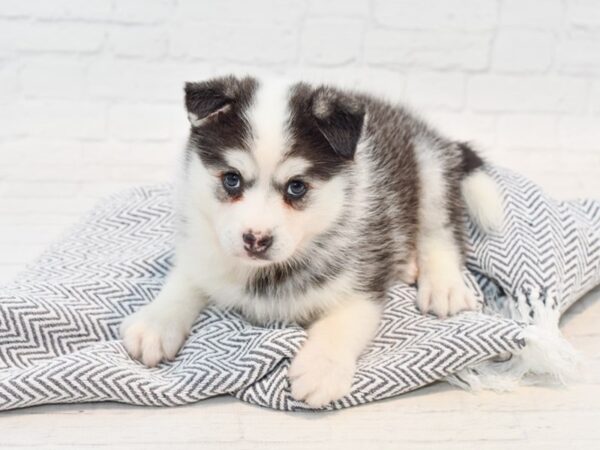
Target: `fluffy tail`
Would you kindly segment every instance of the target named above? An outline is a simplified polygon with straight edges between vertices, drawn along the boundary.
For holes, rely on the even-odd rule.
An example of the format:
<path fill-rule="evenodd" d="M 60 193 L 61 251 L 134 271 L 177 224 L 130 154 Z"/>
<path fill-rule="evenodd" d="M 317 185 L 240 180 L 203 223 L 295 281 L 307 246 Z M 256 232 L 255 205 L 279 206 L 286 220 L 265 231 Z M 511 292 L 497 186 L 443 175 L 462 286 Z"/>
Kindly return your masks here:
<path fill-rule="evenodd" d="M 492 177 L 483 171 L 483 161 L 467 144 L 461 143 L 459 145 L 463 153 L 463 176 L 461 188 L 463 197 L 469 214 L 482 229 L 487 232 L 497 231 L 501 229 L 503 220 L 503 205 L 502 196 L 497 184 Z"/>

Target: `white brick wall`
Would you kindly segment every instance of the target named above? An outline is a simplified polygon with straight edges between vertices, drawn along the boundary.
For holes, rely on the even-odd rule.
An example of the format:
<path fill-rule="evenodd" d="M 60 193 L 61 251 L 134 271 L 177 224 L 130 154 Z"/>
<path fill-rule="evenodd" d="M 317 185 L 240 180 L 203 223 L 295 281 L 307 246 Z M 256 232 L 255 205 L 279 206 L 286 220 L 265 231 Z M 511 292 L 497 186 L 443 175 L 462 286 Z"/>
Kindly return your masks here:
<path fill-rule="evenodd" d="M 182 83 L 230 71 L 329 79 L 366 87 L 394 98 L 405 100 L 452 137 L 475 141 L 491 160 L 527 174 L 559 197 L 600 196 L 600 0 L 77 0 L 0 0 L 0 281 L 9 277 L 101 196 L 132 185 L 169 179 L 188 127 L 182 108 Z"/>

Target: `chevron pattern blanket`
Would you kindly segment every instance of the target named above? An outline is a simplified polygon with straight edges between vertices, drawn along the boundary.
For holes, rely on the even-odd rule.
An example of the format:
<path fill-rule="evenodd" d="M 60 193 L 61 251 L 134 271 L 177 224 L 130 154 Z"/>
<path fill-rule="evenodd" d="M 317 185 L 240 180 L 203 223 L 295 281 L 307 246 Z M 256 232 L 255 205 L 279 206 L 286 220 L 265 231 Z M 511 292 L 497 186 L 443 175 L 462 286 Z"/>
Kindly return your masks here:
<path fill-rule="evenodd" d="M 286 374 L 289 362 L 306 337 L 302 328 L 274 323 L 264 327 L 252 326 L 235 313 L 209 309 L 200 316 L 188 341 L 175 360 L 150 370 L 129 358 L 118 338 L 120 320 L 155 297 L 169 268 L 172 255 L 173 215 L 169 185 L 135 189 L 112 198 L 97 207 L 86 218 L 10 284 L 0 289 L 0 410 L 50 403 L 113 401 L 142 405 L 180 405 L 224 393 L 258 405 L 287 410 L 304 409 L 305 405 L 291 398 Z M 465 276 L 482 301 L 484 311 L 466 313 L 444 320 L 419 314 L 414 305 L 415 288 L 399 284 L 389 292 L 383 320 L 375 340 L 361 357 L 352 394 L 327 408 L 342 408 L 404 393 L 444 378 L 463 385 L 473 385 L 474 365 L 496 367 L 498 357 L 525 355 L 522 351 L 530 346 L 527 333 L 541 308 L 560 313 L 600 281 L 600 201 L 556 202 L 546 197 L 536 185 L 505 170 L 492 170 L 505 194 L 507 215 L 503 232 L 493 236 L 482 235 L 474 226 L 468 226 L 468 269 Z"/>

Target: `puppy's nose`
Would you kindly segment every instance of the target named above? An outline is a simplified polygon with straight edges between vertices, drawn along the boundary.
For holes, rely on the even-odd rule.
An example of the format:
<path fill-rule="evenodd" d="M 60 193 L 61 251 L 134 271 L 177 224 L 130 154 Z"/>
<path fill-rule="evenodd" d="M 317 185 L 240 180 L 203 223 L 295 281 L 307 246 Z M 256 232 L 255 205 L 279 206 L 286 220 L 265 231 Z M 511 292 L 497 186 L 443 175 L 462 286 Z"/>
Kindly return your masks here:
<path fill-rule="evenodd" d="M 271 246 L 273 241 L 273 237 L 269 234 L 257 233 L 250 231 L 242 234 L 242 238 L 244 243 L 244 247 L 249 253 L 258 254 L 263 253 Z"/>

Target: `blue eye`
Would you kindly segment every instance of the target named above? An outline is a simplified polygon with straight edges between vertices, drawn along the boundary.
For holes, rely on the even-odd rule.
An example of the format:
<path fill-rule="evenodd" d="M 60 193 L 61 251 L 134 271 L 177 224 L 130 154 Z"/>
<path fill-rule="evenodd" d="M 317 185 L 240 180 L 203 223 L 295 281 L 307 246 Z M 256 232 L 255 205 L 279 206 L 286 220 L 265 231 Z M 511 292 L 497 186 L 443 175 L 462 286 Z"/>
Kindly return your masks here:
<path fill-rule="evenodd" d="M 230 193 L 236 193 L 240 190 L 242 182 L 241 176 L 237 173 L 233 172 L 228 172 L 223 175 L 222 179 L 222 183 L 225 189 Z"/>
<path fill-rule="evenodd" d="M 303 181 L 297 180 L 292 180 L 288 182 L 286 189 L 286 195 L 290 198 L 295 199 L 299 199 L 303 197 L 306 193 L 308 189 L 307 185 Z"/>

